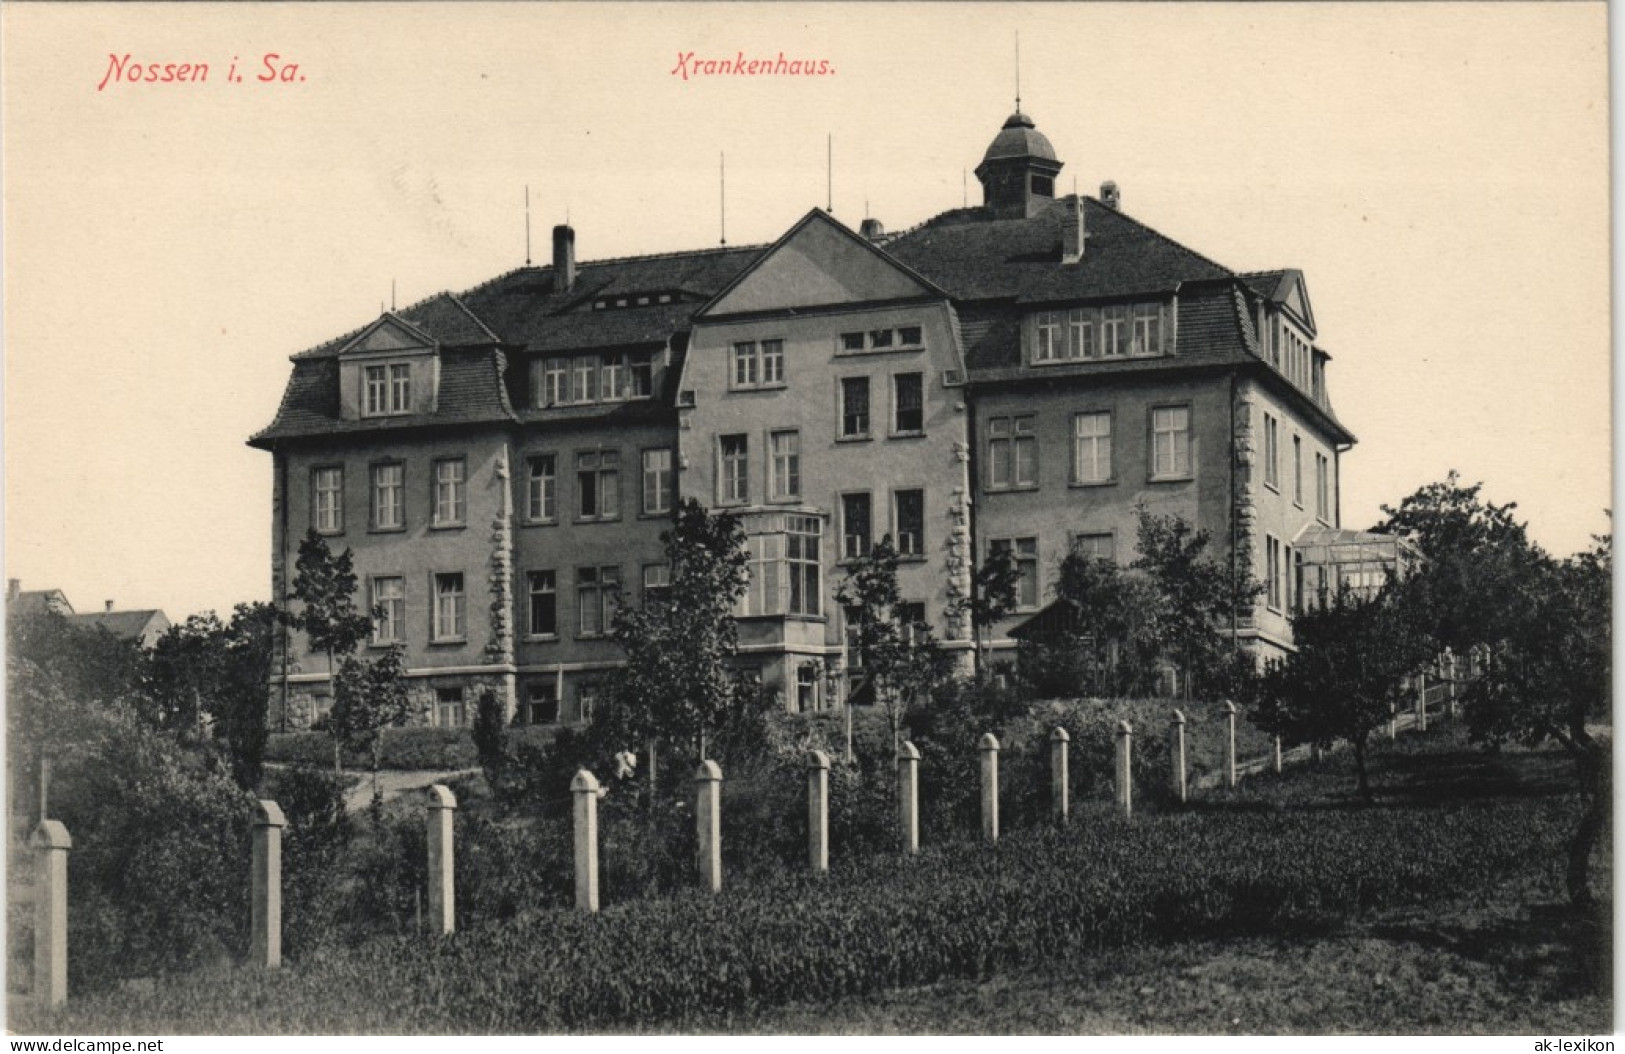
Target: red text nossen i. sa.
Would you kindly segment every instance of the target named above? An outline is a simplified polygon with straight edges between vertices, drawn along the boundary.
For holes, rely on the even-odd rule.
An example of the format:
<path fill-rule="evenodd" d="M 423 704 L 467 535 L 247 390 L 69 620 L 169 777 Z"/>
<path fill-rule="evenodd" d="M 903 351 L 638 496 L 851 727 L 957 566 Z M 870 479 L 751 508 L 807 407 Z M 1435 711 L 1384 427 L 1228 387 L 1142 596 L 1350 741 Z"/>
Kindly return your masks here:
<path fill-rule="evenodd" d="M 697 57 L 695 52 L 679 52 L 676 65 L 669 73 L 688 81 L 691 77 L 712 76 L 808 76 L 819 77 L 834 76 L 835 70 L 827 58 L 788 58 L 782 50 L 774 58 L 748 58 L 741 49 L 731 58 Z"/>
<path fill-rule="evenodd" d="M 97 87 L 98 92 L 117 84 L 188 84 L 209 83 L 211 76 L 211 64 L 207 62 L 134 61 L 130 53 L 119 55 L 110 53 L 107 68 Z M 278 53 L 268 52 L 261 55 L 258 67 L 239 70 L 239 57 L 233 56 L 222 79 L 226 83 L 302 84 L 306 79 L 298 63 L 286 59 Z"/>

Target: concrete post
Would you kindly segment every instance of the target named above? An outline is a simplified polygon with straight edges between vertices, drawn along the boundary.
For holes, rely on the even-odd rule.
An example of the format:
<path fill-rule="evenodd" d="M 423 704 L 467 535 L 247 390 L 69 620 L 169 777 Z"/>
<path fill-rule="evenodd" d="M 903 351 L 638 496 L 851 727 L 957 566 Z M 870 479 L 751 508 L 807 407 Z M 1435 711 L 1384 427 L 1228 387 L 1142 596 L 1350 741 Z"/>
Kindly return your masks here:
<path fill-rule="evenodd" d="M 599 910 L 597 803 L 601 792 L 600 784 L 589 771 L 582 769 L 573 777 L 570 787 L 573 798 L 573 831 L 575 874 L 575 896 L 577 908 L 593 914 Z"/>
<path fill-rule="evenodd" d="M 1283 747 L 1281 735 L 1274 735 L 1272 742 L 1272 767 L 1274 774 L 1279 775 L 1283 773 Z"/>
<path fill-rule="evenodd" d="M 1453 722 L 1457 719 L 1457 679 L 1459 668 L 1458 659 L 1447 649 L 1444 654 L 1443 662 L 1446 680 L 1447 717 Z"/>
<path fill-rule="evenodd" d="M 1224 710 L 1226 716 L 1225 777 L 1225 785 L 1227 789 L 1235 788 L 1238 781 L 1236 747 L 1237 708 L 1233 701 L 1225 700 Z"/>
<path fill-rule="evenodd" d="M 1416 677 L 1416 693 L 1415 706 L 1417 731 L 1422 732 L 1427 731 L 1427 723 L 1426 676 L 1424 672 Z"/>
<path fill-rule="evenodd" d="M 1127 721 L 1119 721 L 1116 732 L 1116 793 L 1117 801 L 1125 818 L 1132 815 L 1132 727 Z"/>
<path fill-rule="evenodd" d="M 1175 708 L 1170 728 L 1171 780 L 1171 789 L 1178 802 L 1185 803 L 1188 799 L 1186 744 L 1186 719 L 1182 711 Z"/>
<path fill-rule="evenodd" d="M 34 995 L 40 1005 L 49 1008 L 61 1005 L 67 997 L 67 877 L 68 855 L 73 843 L 65 827 L 59 820 L 41 820 L 32 840 L 37 851 L 35 902 Z"/>
<path fill-rule="evenodd" d="M 1052 785 L 1052 811 L 1055 822 L 1063 827 L 1069 821 L 1069 734 L 1063 727 L 1055 727 L 1050 736 L 1051 750 L 1050 754 Z"/>
<path fill-rule="evenodd" d="M 983 839 L 990 843 L 997 843 L 999 835 L 998 764 L 1000 746 L 997 738 L 990 733 L 984 733 L 979 741 L 981 786 L 981 817 Z"/>
<path fill-rule="evenodd" d="M 252 965 L 272 969 L 280 967 L 281 935 L 281 838 L 286 821 L 278 805 L 274 801 L 258 800 L 259 815 L 255 820 L 253 829 L 251 887 L 251 948 L 250 961 Z"/>
<path fill-rule="evenodd" d="M 808 847 L 810 868 L 816 873 L 828 872 L 829 866 L 829 819 L 828 814 L 830 757 L 824 752 L 816 750 L 808 752 L 807 808 L 808 812 Z"/>
<path fill-rule="evenodd" d="M 454 814 L 458 804 L 453 793 L 445 785 L 435 784 L 429 787 L 429 803 L 427 811 L 427 868 L 429 922 L 432 933 L 449 934 L 455 932 L 454 831 Z"/>
<path fill-rule="evenodd" d="M 907 855 L 918 854 L 919 848 L 918 769 L 921 757 L 919 750 L 912 742 L 905 741 L 897 754 L 899 813 L 902 852 Z"/>
<path fill-rule="evenodd" d="M 698 866 L 702 883 L 711 892 L 719 892 L 722 887 L 720 816 L 720 785 L 723 777 L 720 768 L 714 761 L 704 760 L 700 765 L 694 777 L 697 798 L 695 811 L 698 840 Z"/>
<path fill-rule="evenodd" d="M 1388 737 L 1391 742 L 1397 740 L 1398 724 L 1398 714 L 1397 707 L 1391 704 L 1390 709 L 1390 715 L 1387 725 L 1387 733 Z"/>

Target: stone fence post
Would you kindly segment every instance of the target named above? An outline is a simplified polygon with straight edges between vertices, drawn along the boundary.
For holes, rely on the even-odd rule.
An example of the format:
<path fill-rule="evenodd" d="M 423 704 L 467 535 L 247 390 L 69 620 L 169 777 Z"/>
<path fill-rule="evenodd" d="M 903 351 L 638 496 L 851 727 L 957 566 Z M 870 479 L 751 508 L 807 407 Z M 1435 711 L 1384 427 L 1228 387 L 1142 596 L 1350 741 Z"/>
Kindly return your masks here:
<path fill-rule="evenodd" d="M 1397 740 L 1398 726 L 1398 713 L 1397 706 L 1390 704 L 1390 710 L 1389 719 L 1387 723 L 1387 732 L 1388 738 L 1391 742 Z"/>
<path fill-rule="evenodd" d="M 911 741 L 905 741 L 901 746 L 897 755 L 898 767 L 898 788 L 901 849 L 904 854 L 913 855 L 919 852 L 919 825 L 918 770 L 921 757 L 919 750 Z"/>
<path fill-rule="evenodd" d="M 1000 743 L 992 733 L 984 733 L 979 741 L 981 797 L 981 821 L 983 839 L 990 843 L 997 843 L 999 836 L 998 766 Z"/>
<path fill-rule="evenodd" d="M 32 837 L 37 853 L 35 897 L 34 995 L 40 1006 L 49 1008 L 61 1005 L 67 997 L 67 877 L 68 855 L 73 842 L 61 821 L 47 819 L 41 821 Z"/>
<path fill-rule="evenodd" d="M 829 866 L 829 819 L 828 815 L 830 758 L 824 751 L 813 750 L 808 753 L 807 805 L 808 813 L 808 850 L 810 867 L 816 873 L 828 872 Z"/>
<path fill-rule="evenodd" d="M 282 829 L 287 825 L 283 814 L 275 801 L 258 800 L 259 813 L 253 828 L 251 878 L 251 962 L 254 966 L 272 969 L 280 967 L 281 935 L 281 849 Z"/>
<path fill-rule="evenodd" d="M 1238 709 L 1233 701 L 1225 700 L 1224 707 L 1226 724 L 1225 765 L 1224 773 L 1226 789 L 1232 789 L 1236 787 L 1238 779 L 1236 733 Z"/>
<path fill-rule="evenodd" d="M 1118 804 L 1124 816 L 1128 818 L 1132 813 L 1132 726 L 1125 720 L 1119 721 L 1116 732 L 1116 795 Z"/>
<path fill-rule="evenodd" d="M 698 839 L 698 867 L 703 886 L 713 892 L 719 892 L 722 887 L 720 816 L 720 785 L 723 777 L 720 768 L 713 760 L 704 760 L 700 765 L 694 777 L 697 798 L 695 814 Z"/>
<path fill-rule="evenodd" d="M 455 932 L 454 831 L 454 814 L 457 807 L 456 798 L 449 788 L 440 783 L 428 787 L 429 801 L 427 812 L 427 858 L 428 902 L 431 933 L 448 934 Z"/>
<path fill-rule="evenodd" d="M 575 872 L 575 899 L 577 908 L 592 913 L 599 911 L 598 838 L 597 804 L 601 793 L 599 781 L 586 769 L 580 769 L 573 778 L 570 787 L 573 798 L 573 841 Z"/>
<path fill-rule="evenodd" d="M 1171 780 L 1171 789 L 1177 801 L 1183 804 L 1188 800 L 1186 749 L 1186 719 L 1181 710 L 1175 708 L 1170 728 Z"/>
<path fill-rule="evenodd" d="M 1415 710 L 1417 731 L 1422 732 L 1427 731 L 1428 725 L 1426 672 L 1417 674 L 1416 681 Z"/>
<path fill-rule="evenodd" d="M 1283 748 L 1282 737 L 1277 734 L 1272 737 L 1272 769 L 1275 775 L 1281 775 L 1283 771 Z"/>
<path fill-rule="evenodd" d="M 1069 821 L 1069 733 L 1063 727 L 1055 727 L 1050 736 L 1050 753 L 1052 788 L 1052 811 L 1055 822 L 1063 827 Z"/>

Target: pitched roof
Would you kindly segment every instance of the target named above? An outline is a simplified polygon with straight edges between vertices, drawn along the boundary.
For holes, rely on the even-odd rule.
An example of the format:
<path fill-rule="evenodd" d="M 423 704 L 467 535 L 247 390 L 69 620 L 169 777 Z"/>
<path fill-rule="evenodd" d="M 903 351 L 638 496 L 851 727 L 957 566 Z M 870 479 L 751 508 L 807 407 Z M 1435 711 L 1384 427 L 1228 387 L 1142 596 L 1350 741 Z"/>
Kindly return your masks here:
<path fill-rule="evenodd" d="M 154 609 L 142 610 L 99 612 L 70 615 L 69 620 L 73 625 L 84 628 L 102 628 L 121 640 L 139 642 L 152 627 L 160 631 L 170 625 L 162 610 Z M 153 627 L 154 620 L 161 622 L 159 626 Z"/>
<path fill-rule="evenodd" d="M 20 592 L 8 601 L 8 613 L 15 615 L 31 615 L 47 610 L 54 610 L 69 615 L 73 614 L 73 607 L 60 588 L 47 590 L 27 591 Z"/>
<path fill-rule="evenodd" d="M 1169 292 L 1185 282 L 1231 276 L 1231 271 L 1094 199 L 1083 198 L 1086 235 L 1084 258 L 1077 264 L 1061 264 L 1062 224 L 1071 218 L 1071 198 L 1057 199 L 1050 207 L 1030 218 L 994 219 L 985 207 L 953 210 L 886 240 L 885 249 L 960 300 L 1009 299 L 1024 303 L 1072 300 Z"/>

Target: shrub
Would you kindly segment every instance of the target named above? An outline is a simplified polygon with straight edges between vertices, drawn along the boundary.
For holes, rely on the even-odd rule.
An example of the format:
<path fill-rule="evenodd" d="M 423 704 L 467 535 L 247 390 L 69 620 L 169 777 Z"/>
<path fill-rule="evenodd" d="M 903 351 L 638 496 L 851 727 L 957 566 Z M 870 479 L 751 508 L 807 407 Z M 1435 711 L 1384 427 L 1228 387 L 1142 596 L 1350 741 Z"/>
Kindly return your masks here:
<path fill-rule="evenodd" d="M 381 730 L 380 767 L 384 769 L 407 770 L 443 770 L 476 768 L 479 763 L 477 751 L 468 730 L 426 727 L 392 728 Z M 333 740 L 328 734 L 317 732 L 272 734 L 266 749 L 266 761 L 284 764 L 301 763 L 318 767 L 332 768 Z M 343 756 L 346 767 L 365 767 L 370 765 L 370 755 L 352 750 Z"/>

